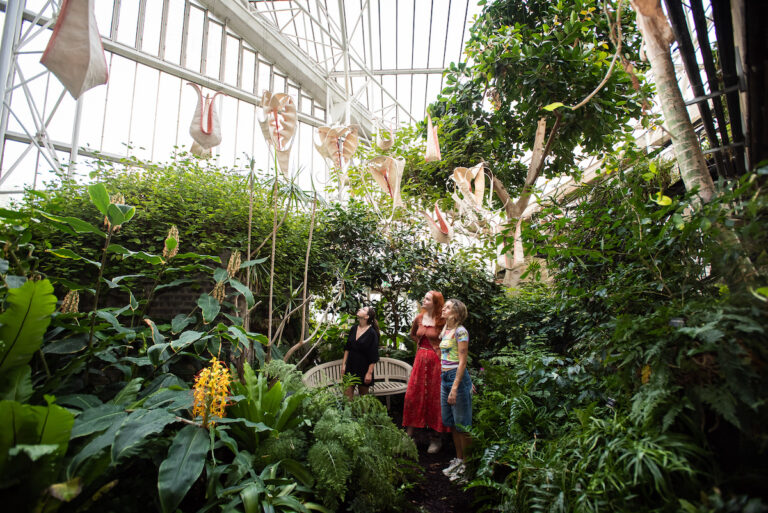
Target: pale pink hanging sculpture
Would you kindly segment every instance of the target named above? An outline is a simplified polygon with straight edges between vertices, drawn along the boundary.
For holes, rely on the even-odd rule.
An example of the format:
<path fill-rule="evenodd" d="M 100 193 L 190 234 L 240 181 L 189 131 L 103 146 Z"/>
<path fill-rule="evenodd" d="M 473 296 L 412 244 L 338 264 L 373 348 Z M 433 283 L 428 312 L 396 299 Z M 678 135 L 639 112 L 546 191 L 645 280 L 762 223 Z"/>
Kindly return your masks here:
<path fill-rule="evenodd" d="M 395 138 L 394 129 L 391 125 L 385 126 L 381 122 L 377 131 L 376 141 L 377 145 L 381 150 L 386 151 L 392 148 Z"/>
<path fill-rule="evenodd" d="M 268 91 L 264 91 L 261 104 L 263 117 L 259 121 L 265 140 L 275 148 L 278 164 L 280 169 L 286 177 L 290 176 L 290 153 L 296 132 L 297 118 L 297 110 L 292 97 L 284 93 L 273 94 Z"/>
<path fill-rule="evenodd" d="M 422 211 L 422 213 L 426 219 L 432 235 L 435 240 L 439 243 L 448 244 L 453 237 L 454 232 L 451 226 L 446 221 L 436 202 L 434 209 L 437 220 L 436 222 L 429 213 Z"/>
<path fill-rule="evenodd" d="M 438 137 L 436 127 L 433 126 L 431 116 L 427 113 L 427 141 L 425 157 L 426 162 L 438 161 L 441 160 L 441 155 Z"/>
<path fill-rule="evenodd" d="M 107 82 L 108 72 L 106 60 L 94 12 L 95 0 L 63 0 L 52 34 L 40 62 L 52 72 L 61 82 L 74 98 L 78 98 L 87 90 Z"/>
<path fill-rule="evenodd" d="M 215 104 L 216 96 L 223 93 L 217 93 L 212 96 L 208 95 L 203 96 L 202 89 L 196 84 L 189 82 L 188 85 L 191 85 L 196 91 L 198 95 L 198 102 L 190 125 L 189 132 L 194 141 L 190 150 L 194 154 L 201 157 L 209 157 L 211 154 L 211 148 L 220 144 L 222 139 L 220 121 Z"/>
<path fill-rule="evenodd" d="M 484 166 L 482 162 L 471 168 L 459 167 L 455 168 L 451 177 L 454 181 L 464 197 L 465 201 L 469 201 L 475 208 L 481 208 L 483 204 L 483 198 L 485 191 L 485 181 Z"/>
<path fill-rule="evenodd" d="M 399 207 L 403 205 L 400 193 L 400 188 L 405 162 L 403 156 L 396 159 L 388 156 L 380 156 L 370 160 L 367 164 L 367 168 L 375 180 L 381 187 L 393 200 L 393 207 Z"/>
<path fill-rule="evenodd" d="M 338 169 L 342 185 L 347 185 L 349 180 L 346 174 L 346 170 L 357 147 L 359 142 L 358 131 L 358 127 L 354 125 L 347 126 L 337 126 L 331 127 L 325 126 L 317 128 L 317 137 L 315 142 L 315 146 L 320 155 L 329 160 L 332 167 Z"/>

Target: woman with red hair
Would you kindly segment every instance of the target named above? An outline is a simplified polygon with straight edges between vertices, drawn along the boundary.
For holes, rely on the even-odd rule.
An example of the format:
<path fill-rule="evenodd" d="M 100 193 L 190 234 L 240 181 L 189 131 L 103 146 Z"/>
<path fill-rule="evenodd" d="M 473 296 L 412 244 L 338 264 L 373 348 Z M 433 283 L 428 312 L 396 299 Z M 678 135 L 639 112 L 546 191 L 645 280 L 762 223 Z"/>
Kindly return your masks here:
<path fill-rule="evenodd" d="M 418 346 L 404 401 L 403 423 L 409 435 L 413 436 L 414 428 L 428 428 L 432 430 L 428 453 L 438 453 L 442 444 L 441 433 L 448 432 L 448 428 L 443 425 L 441 415 L 441 381 L 440 334 L 445 324 L 442 314 L 444 303 L 443 295 L 438 290 L 425 293 L 420 314 L 416 316 L 411 327 L 410 336 Z"/>

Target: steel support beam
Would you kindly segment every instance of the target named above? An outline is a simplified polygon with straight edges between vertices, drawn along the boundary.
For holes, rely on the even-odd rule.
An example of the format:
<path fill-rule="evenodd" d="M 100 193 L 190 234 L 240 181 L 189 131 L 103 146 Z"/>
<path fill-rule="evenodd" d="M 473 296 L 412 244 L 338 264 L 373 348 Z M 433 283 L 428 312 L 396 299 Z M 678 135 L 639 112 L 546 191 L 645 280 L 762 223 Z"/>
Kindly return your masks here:
<path fill-rule="evenodd" d="M 228 27 L 259 51 L 260 55 L 278 66 L 295 82 L 318 102 L 323 101 L 329 91 L 333 103 L 340 103 L 347 100 L 344 91 L 335 80 L 326 78 L 326 74 L 319 65 L 309 62 L 307 55 L 283 36 L 274 24 L 266 22 L 261 16 L 253 13 L 239 0 L 199 0 L 219 19 L 226 20 Z M 359 124 L 366 135 L 373 132 L 372 114 L 357 102 L 352 105 L 352 122 Z M 326 112 L 330 106 L 325 104 Z"/>

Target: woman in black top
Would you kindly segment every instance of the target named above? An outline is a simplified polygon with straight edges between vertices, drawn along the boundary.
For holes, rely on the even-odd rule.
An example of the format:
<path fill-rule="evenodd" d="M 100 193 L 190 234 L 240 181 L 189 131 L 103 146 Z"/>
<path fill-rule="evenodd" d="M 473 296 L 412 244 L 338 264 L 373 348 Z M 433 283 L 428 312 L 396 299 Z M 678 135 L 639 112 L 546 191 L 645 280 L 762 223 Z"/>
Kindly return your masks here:
<path fill-rule="evenodd" d="M 361 307 L 357 312 L 358 324 L 351 329 L 345 348 L 342 365 L 342 375 L 348 373 L 360 379 L 360 383 L 357 387 L 360 395 L 365 395 L 369 392 L 369 388 L 373 383 L 373 373 L 375 364 L 379 359 L 378 351 L 379 341 L 379 331 L 373 307 Z M 354 394 L 354 385 L 346 388 L 344 394 L 351 400 Z"/>

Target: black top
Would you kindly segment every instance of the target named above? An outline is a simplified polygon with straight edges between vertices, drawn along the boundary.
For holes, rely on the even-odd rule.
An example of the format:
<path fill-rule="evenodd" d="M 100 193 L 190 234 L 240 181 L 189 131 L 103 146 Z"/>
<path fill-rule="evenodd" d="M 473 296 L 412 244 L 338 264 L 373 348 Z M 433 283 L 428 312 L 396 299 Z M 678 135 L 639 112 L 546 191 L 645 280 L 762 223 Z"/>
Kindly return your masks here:
<path fill-rule="evenodd" d="M 379 361 L 378 349 L 379 343 L 379 336 L 372 326 L 370 327 L 355 341 L 357 326 L 356 324 L 350 331 L 347 342 L 344 349 L 349 352 L 346 363 L 346 373 L 359 377 L 363 385 L 365 385 L 364 379 L 370 364 Z"/>

